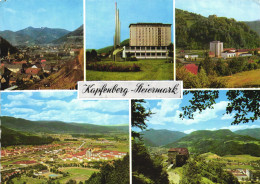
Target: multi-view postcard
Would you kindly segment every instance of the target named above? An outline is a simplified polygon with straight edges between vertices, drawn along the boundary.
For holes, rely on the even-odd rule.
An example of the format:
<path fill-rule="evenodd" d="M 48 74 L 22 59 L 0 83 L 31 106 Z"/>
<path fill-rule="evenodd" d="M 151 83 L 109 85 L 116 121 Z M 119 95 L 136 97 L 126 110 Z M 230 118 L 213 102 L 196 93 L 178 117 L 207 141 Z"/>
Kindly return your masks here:
<path fill-rule="evenodd" d="M 126 0 L 122 1 L 106 0 L 107 1 L 100 0 L 94 1 L 90 0 L 86 0 L 86 20 L 85 24 L 86 28 L 86 80 L 91 81 L 109 80 L 107 81 L 124 80 L 173 80 L 173 11 L 173 0 L 144 0 L 140 1 L 136 0 Z"/>
<path fill-rule="evenodd" d="M 120 101 L 99 100 L 93 101 L 82 101 L 76 99 L 77 91 L 65 91 L 18 92 L 3 92 L 1 106 L 1 131 L 2 135 L 1 144 L 1 183 L 26 183 L 30 184 L 45 183 L 79 183 L 102 183 L 103 178 L 110 178 L 111 183 L 118 183 L 113 180 L 113 175 L 121 175 L 123 183 L 129 183 L 129 107 L 128 100 Z M 109 171 L 105 175 L 102 170 Z M 113 172 L 111 168 L 117 168 Z"/>
<path fill-rule="evenodd" d="M 0 183 L 7 184 L 241 184 L 260 183 L 260 0 L 71 0 L 0 0 L 0 118 L 1 133 L 0 150 Z"/>
<path fill-rule="evenodd" d="M 175 0 L 176 34 L 176 59 L 177 67 L 176 76 L 178 80 L 183 80 L 184 84 L 184 88 L 239 88 L 260 87 L 260 56 L 260 33 L 259 24 L 260 16 L 259 12 L 260 8 L 260 0 L 251 0 L 247 1 L 243 0 L 220 0 L 216 1 L 206 0 Z"/>
<path fill-rule="evenodd" d="M 0 65 L 1 74 L 0 78 L 1 82 L 1 90 L 43 89 L 75 89 L 77 86 L 77 81 L 83 80 L 83 16 L 83 0 L 36 0 L 6 0 L 0 2 L 0 53 L 1 67 Z"/>

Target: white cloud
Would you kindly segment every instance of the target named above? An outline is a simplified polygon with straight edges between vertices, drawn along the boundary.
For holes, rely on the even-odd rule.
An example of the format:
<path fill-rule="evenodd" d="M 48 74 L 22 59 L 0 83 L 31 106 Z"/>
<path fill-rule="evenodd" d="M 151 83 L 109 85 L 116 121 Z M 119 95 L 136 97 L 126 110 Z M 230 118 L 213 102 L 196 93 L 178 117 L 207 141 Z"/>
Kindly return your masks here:
<path fill-rule="evenodd" d="M 197 131 L 194 129 L 191 129 L 183 131 L 185 134 L 190 134 L 192 132 Z"/>
<path fill-rule="evenodd" d="M 172 100 L 166 99 L 165 99 L 158 102 L 156 107 L 150 110 L 155 114 L 152 114 L 151 118 L 149 118 L 149 123 L 152 124 L 165 125 L 166 122 L 172 122 L 173 116 L 175 111 L 180 107 L 181 101 L 182 100 L 170 99 Z"/>
<path fill-rule="evenodd" d="M 27 99 L 27 98 L 32 96 L 34 94 L 31 92 L 22 92 L 24 93 L 16 94 L 12 94 L 12 93 L 6 97 L 10 100 L 20 100 Z"/>
<path fill-rule="evenodd" d="M 241 125 L 233 125 L 225 127 L 219 128 L 222 129 L 228 129 L 232 131 L 240 130 L 245 129 L 260 128 L 260 125 L 248 125 L 245 124 Z"/>
<path fill-rule="evenodd" d="M 18 114 L 16 113 L 20 114 L 19 113 L 27 114 L 34 113 L 32 114 L 38 113 L 34 110 L 29 108 L 5 108 L 4 111 L 9 112 L 11 114 Z"/>
<path fill-rule="evenodd" d="M 221 118 L 221 120 L 228 120 L 233 119 L 234 115 L 235 114 L 224 114 Z"/>
<path fill-rule="evenodd" d="M 183 119 L 183 120 L 179 118 L 179 113 L 180 115 L 181 111 L 177 110 L 175 116 L 171 118 L 174 123 L 179 124 L 189 125 L 198 123 L 208 121 L 212 119 L 214 119 L 218 117 L 217 113 L 221 111 L 224 111 L 226 106 L 229 103 L 226 101 L 222 101 L 212 106 L 215 108 L 211 109 L 207 109 L 199 113 L 199 111 L 195 112 L 193 116 L 194 116 L 194 119 Z"/>
<path fill-rule="evenodd" d="M 10 13 L 15 14 L 16 14 L 16 11 L 14 9 L 8 8 L 5 7 L 4 10 Z"/>
<path fill-rule="evenodd" d="M 58 99 L 60 99 L 68 97 L 75 95 L 76 98 L 76 92 L 74 91 L 40 91 L 39 93 L 42 98 L 47 98 L 54 97 Z"/>

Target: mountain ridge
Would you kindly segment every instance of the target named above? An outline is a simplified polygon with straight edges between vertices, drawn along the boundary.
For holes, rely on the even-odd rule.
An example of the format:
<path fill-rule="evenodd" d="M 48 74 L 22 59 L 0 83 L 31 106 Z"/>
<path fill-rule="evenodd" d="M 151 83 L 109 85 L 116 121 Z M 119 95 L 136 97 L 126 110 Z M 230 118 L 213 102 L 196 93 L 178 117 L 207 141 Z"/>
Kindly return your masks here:
<path fill-rule="evenodd" d="M 32 121 L 21 118 L 17 118 L 6 116 L 1 116 L 1 121 L 2 125 L 8 128 L 18 131 L 29 132 L 36 133 L 34 132 L 55 133 L 101 133 L 118 132 L 125 133 L 129 131 L 129 127 L 127 126 L 118 126 L 110 127 L 90 124 L 72 123 L 67 123 L 60 121 Z"/>

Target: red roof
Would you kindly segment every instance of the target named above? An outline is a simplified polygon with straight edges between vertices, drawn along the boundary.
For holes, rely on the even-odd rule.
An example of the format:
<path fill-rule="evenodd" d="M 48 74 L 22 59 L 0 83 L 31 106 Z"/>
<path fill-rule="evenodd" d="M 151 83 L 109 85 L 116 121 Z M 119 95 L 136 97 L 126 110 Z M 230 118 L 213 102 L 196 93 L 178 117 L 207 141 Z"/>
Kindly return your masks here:
<path fill-rule="evenodd" d="M 30 74 L 37 75 L 41 69 L 39 68 L 27 68 L 25 72 L 27 73 L 25 74 Z"/>
<path fill-rule="evenodd" d="M 194 64 L 188 64 L 184 66 L 186 67 L 185 68 L 190 72 L 193 74 L 197 75 L 198 71 L 198 66 Z"/>
<path fill-rule="evenodd" d="M 41 62 L 46 62 L 46 60 L 41 60 Z"/>

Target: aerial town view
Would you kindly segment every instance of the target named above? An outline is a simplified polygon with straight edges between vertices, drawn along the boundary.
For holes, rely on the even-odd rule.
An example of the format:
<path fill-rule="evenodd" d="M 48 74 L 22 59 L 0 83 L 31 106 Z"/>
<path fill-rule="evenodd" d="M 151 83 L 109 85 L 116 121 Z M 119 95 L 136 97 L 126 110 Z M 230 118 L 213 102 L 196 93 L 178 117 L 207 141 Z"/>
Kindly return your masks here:
<path fill-rule="evenodd" d="M 132 159 L 133 183 L 145 183 L 145 181 L 150 181 L 150 183 L 178 184 L 203 183 L 221 183 L 225 184 L 254 183 L 260 183 L 260 126 L 259 115 L 256 119 L 260 107 L 259 103 L 260 91 L 220 91 L 193 91 L 185 94 L 183 100 L 172 100 L 168 99 L 158 100 L 132 100 L 131 104 L 132 124 L 132 134 L 133 138 L 132 147 Z M 198 102 L 197 106 L 187 100 L 196 101 L 193 96 L 200 97 L 205 100 Z M 242 107 L 236 107 L 239 95 L 242 103 L 249 103 Z M 206 103 L 213 99 L 212 96 L 215 96 L 215 102 L 211 107 L 207 107 Z M 201 105 L 206 107 L 203 111 L 199 112 Z M 232 109 L 231 112 L 225 109 L 228 105 Z M 256 103 L 256 108 L 249 108 L 255 105 Z M 245 120 L 249 120 L 247 124 Z"/>
<path fill-rule="evenodd" d="M 117 173 L 118 177 L 122 177 L 123 183 L 129 183 L 129 119 L 128 101 L 81 101 L 77 100 L 75 91 L 46 91 L 42 92 L 2 92 L 1 133 L 1 183 L 25 183 L 29 184 L 46 183 L 51 183 L 55 184 L 60 183 L 101 183 L 100 180 L 113 182 L 116 178 L 113 174 Z M 122 169 L 125 171 L 119 173 L 115 171 L 107 172 L 110 167 Z"/>
<path fill-rule="evenodd" d="M 1 18 L 0 35 L 0 70 L 1 90 L 42 89 L 75 89 L 77 86 L 77 81 L 83 80 L 83 54 L 83 5 L 83 0 L 77 0 L 72 3 L 68 0 L 61 1 L 57 0 L 50 1 L 44 0 L 34 1 L 14 0 L 0 1 L 0 14 Z"/>
<path fill-rule="evenodd" d="M 117 2 L 113 0 L 103 1 L 96 1 L 86 0 L 86 20 L 85 24 L 86 28 L 86 80 L 94 81 L 105 80 L 173 80 L 173 30 L 172 26 L 173 22 L 173 0 L 165 0 L 151 1 L 147 0 L 134 2 L 129 0 Z"/>
<path fill-rule="evenodd" d="M 260 87 L 260 78 L 260 19 L 259 10 L 260 6 L 259 1 L 239 1 L 233 0 L 227 1 L 223 0 L 217 1 L 213 1 L 207 0 L 198 2 L 194 0 L 176 0 L 176 8 L 175 12 L 176 22 L 176 76 L 178 80 L 184 80 L 184 88 L 217 88 Z"/>

